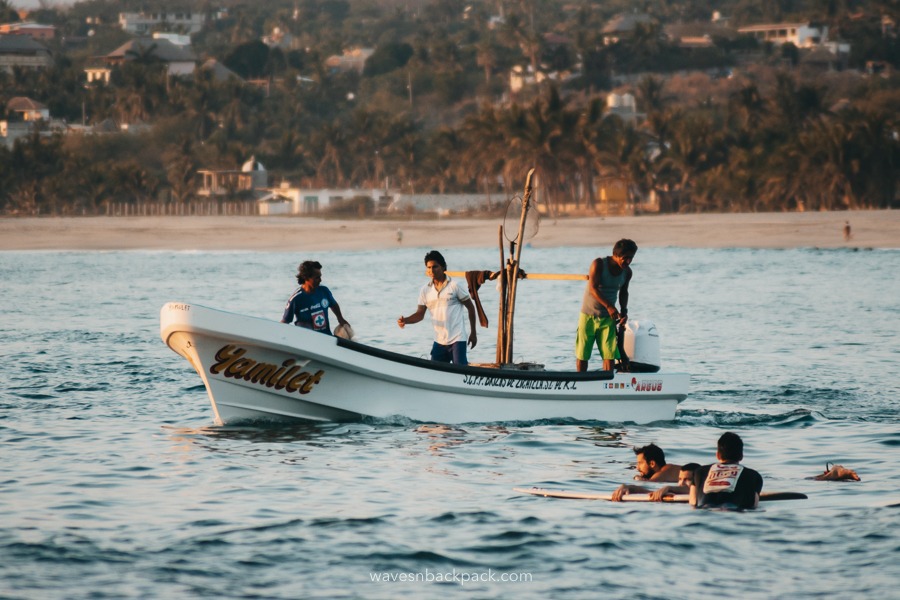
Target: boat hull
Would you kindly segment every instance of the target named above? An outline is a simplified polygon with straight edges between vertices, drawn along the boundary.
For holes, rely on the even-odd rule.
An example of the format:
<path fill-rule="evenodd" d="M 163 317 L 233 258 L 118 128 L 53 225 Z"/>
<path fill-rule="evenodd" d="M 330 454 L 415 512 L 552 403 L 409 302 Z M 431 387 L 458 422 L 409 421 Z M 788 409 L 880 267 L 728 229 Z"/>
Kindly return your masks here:
<path fill-rule="evenodd" d="M 161 337 L 167 345 L 190 362 L 206 386 L 217 424 L 250 419 L 301 419 L 317 421 L 351 421 L 369 417 L 384 419 L 402 417 L 417 421 L 454 424 L 565 419 L 644 423 L 674 419 L 677 406 L 687 395 L 689 375 L 674 373 L 636 373 L 527 371 L 446 365 L 382 350 L 280 323 L 183 303 L 168 303 L 161 309 Z"/>

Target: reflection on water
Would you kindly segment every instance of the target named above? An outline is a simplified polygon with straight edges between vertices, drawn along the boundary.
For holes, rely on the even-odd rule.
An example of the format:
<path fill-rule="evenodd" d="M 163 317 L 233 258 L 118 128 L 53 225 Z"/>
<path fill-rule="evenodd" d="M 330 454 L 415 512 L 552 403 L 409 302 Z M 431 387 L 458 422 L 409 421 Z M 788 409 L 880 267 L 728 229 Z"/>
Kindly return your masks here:
<path fill-rule="evenodd" d="M 587 440 L 592 442 L 598 446 L 604 446 L 613 448 L 627 446 L 622 441 L 624 433 L 622 429 L 610 429 L 598 426 L 592 427 L 580 427 L 585 432 L 576 439 Z"/>

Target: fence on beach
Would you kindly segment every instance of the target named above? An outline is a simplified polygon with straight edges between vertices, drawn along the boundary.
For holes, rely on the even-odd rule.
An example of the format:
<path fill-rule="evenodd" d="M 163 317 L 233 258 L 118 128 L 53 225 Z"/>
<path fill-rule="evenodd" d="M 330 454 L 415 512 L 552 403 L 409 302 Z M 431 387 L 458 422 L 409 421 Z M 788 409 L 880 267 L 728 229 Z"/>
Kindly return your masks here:
<path fill-rule="evenodd" d="M 129 203 L 119 202 L 106 204 L 105 216 L 258 216 L 260 213 L 258 201 L 206 201 L 180 202 L 149 202 Z"/>

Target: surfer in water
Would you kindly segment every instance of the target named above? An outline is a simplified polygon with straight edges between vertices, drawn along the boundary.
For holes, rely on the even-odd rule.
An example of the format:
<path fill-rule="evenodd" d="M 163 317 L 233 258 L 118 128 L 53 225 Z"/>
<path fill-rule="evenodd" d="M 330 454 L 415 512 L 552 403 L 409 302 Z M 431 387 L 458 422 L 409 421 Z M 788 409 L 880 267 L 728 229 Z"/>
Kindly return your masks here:
<path fill-rule="evenodd" d="M 629 239 L 620 239 L 614 246 L 612 256 L 595 259 L 590 268 L 588 282 L 584 293 L 577 331 L 575 353 L 577 371 L 586 371 L 595 343 L 603 360 L 603 370 L 610 371 L 614 369 L 614 361 L 620 358 L 617 345 L 617 326 L 627 323 L 628 287 L 633 274 L 630 265 L 638 249 L 636 243 Z M 620 309 L 616 309 L 617 299 Z"/>
<path fill-rule="evenodd" d="M 636 466 L 638 473 L 634 478 L 638 480 L 657 482 L 673 483 L 678 481 L 680 466 L 675 464 L 667 464 L 664 452 L 659 446 L 652 443 L 645 446 L 632 449 L 637 457 Z"/>
<path fill-rule="evenodd" d="M 664 451 L 654 443 L 645 446 L 633 448 L 636 458 L 636 468 L 638 472 L 634 477 L 635 480 L 664 483 L 675 483 L 679 481 L 680 466 L 675 464 L 667 464 Z M 613 501 L 620 501 L 625 494 L 632 493 L 649 493 L 653 490 L 637 485 L 624 484 L 612 493 Z"/>
<path fill-rule="evenodd" d="M 329 308 L 335 314 L 340 325 L 349 327 L 349 323 L 344 319 L 339 306 L 328 288 L 321 285 L 322 277 L 322 265 L 316 261 L 305 261 L 299 265 L 296 277 L 300 287 L 292 294 L 285 307 L 281 323 L 293 323 L 297 326 L 332 335 L 328 312 Z"/>
<path fill-rule="evenodd" d="M 624 496 L 630 494 L 649 494 L 650 501 L 659 502 L 664 501 L 665 497 L 673 495 L 689 494 L 692 481 L 695 470 L 701 466 L 697 463 L 690 463 L 681 466 L 679 471 L 677 485 L 667 485 L 654 490 L 643 486 L 623 484 L 612 493 L 611 497 L 611 501 L 622 501 Z"/>
<path fill-rule="evenodd" d="M 743 457 L 743 441 L 736 433 L 726 432 L 719 438 L 717 446 L 717 463 L 700 467 L 695 471 L 690 492 L 690 504 L 698 508 L 710 508 L 749 509 L 758 507 L 760 493 L 763 486 L 762 476 L 756 471 L 739 464 Z"/>

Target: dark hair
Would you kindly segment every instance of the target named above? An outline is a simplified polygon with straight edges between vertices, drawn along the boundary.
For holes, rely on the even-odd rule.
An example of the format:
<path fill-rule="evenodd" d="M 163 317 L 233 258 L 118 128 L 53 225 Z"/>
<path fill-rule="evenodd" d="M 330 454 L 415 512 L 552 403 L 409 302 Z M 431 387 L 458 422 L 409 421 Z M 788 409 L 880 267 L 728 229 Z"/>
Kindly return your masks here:
<path fill-rule="evenodd" d="M 682 471 L 686 471 L 693 472 L 697 470 L 700 466 L 698 463 L 694 463 L 692 462 L 681 466 L 680 469 Z"/>
<path fill-rule="evenodd" d="M 296 277 L 298 284 L 302 285 L 306 280 L 314 276 L 316 270 L 320 270 L 323 266 L 317 261 L 304 261 L 299 265 Z"/>
<path fill-rule="evenodd" d="M 632 240 L 623 238 L 616 242 L 613 249 L 613 255 L 616 256 L 632 255 L 636 253 L 638 249 L 637 244 Z"/>
<path fill-rule="evenodd" d="M 665 456 L 663 450 L 652 442 L 651 444 L 641 447 L 632 449 L 636 455 L 644 454 L 644 458 L 648 463 L 651 461 L 655 461 L 657 465 L 661 467 L 666 465 Z"/>
<path fill-rule="evenodd" d="M 434 261 L 441 265 L 442 269 L 447 270 L 447 265 L 445 260 L 441 253 L 435 250 L 432 250 L 426 254 L 424 260 L 426 264 L 430 261 Z"/>
<path fill-rule="evenodd" d="M 743 458 L 743 442 L 739 435 L 732 432 L 726 432 L 718 439 L 717 449 L 721 460 L 740 462 Z"/>

